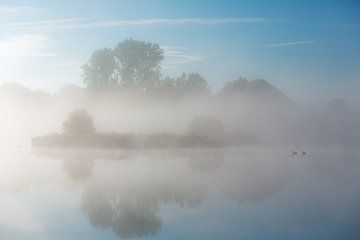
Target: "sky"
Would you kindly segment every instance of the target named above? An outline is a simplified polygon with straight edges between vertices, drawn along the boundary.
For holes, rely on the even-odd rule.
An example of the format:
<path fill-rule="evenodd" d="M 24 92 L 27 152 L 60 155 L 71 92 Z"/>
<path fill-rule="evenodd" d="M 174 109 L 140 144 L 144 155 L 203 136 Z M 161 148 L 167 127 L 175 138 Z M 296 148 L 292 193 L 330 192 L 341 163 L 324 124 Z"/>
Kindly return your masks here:
<path fill-rule="evenodd" d="M 164 76 L 176 76 L 184 72 L 198 72 L 206 78 L 214 91 L 218 91 L 225 82 L 234 80 L 242 76 L 250 79 L 263 78 L 283 91 L 296 101 L 307 103 L 318 101 L 325 102 L 334 97 L 343 98 L 350 102 L 360 102 L 358 91 L 360 84 L 360 2 L 353 0 L 274 1 L 260 0 L 210 0 L 206 1 L 184 0 L 180 1 L 160 0 L 112 0 L 42 1 L 38 0 L 10 1 L 0 0 L 0 82 L 15 82 L 31 88 L 54 92 L 66 84 L 82 85 L 82 74 L 80 66 L 86 62 L 95 50 L 105 47 L 114 47 L 117 43 L 129 38 L 158 43 L 165 49 L 165 59 L 162 65 Z"/>

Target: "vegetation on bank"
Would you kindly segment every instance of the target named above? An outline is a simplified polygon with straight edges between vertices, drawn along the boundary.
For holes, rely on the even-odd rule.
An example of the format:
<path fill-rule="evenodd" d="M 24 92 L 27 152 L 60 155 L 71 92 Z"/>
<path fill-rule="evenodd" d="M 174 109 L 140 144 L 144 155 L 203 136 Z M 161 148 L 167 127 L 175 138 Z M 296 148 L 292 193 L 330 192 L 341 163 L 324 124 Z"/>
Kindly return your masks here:
<path fill-rule="evenodd" d="M 143 135 L 131 133 L 97 133 L 93 124 L 93 120 L 86 110 L 82 109 L 71 113 L 68 119 L 63 122 L 63 133 L 56 133 L 38 137 L 32 139 L 32 145 L 42 147 L 81 147 L 104 148 L 139 149 L 149 148 L 153 149 L 174 148 L 207 147 L 217 147 L 226 146 L 234 142 L 234 138 L 231 142 L 225 135 L 225 131 L 223 125 L 218 119 L 208 116 L 202 116 L 196 117 L 190 122 L 186 133 L 181 135 L 166 133 Z"/>

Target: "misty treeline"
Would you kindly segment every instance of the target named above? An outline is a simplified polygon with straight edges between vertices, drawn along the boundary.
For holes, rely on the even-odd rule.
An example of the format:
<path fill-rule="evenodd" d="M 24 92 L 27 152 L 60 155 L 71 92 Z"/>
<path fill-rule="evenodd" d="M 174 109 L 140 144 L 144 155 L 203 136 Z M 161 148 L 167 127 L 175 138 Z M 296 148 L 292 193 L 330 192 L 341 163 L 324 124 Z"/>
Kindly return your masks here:
<path fill-rule="evenodd" d="M 7 83 L 0 84 L 0 109 L 2 117 L 0 121 L 0 129 L 4 133 L 0 139 L 1 143 L 21 140 L 27 143 L 30 138 L 54 132 L 63 132 L 62 125 L 72 112 L 85 108 L 92 118 L 94 127 L 98 133 L 113 133 L 155 135 L 168 141 L 167 137 L 186 133 L 192 120 L 200 116 L 207 116 L 218 120 L 224 128 L 224 135 L 240 144 L 285 144 L 294 146 L 307 144 L 327 145 L 331 144 L 356 145 L 360 143 L 360 110 L 351 106 L 341 99 L 334 99 L 321 108 L 303 105 L 295 102 L 279 89 L 262 79 L 249 80 L 242 77 L 232 81 L 218 80 L 225 83 L 219 91 L 212 91 L 208 82 L 198 73 L 184 73 L 176 77 L 162 76 L 161 64 L 164 59 L 164 50 L 157 44 L 129 39 L 119 43 L 113 48 L 105 48 L 95 51 L 82 67 L 84 86 L 67 85 L 52 94 L 38 90 L 33 90 L 17 84 Z"/>
<path fill-rule="evenodd" d="M 94 52 L 89 60 L 82 66 L 84 86 L 88 89 L 98 91 L 117 91 L 121 93 L 127 92 L 136 93 L 143 95 L 159 97 L 182 97 L 192 95 L 208 95 L 212 94 L 211 88 L 207 80 L 197 72 L 183 73 L 177 77 L 162 76 L 161 69 L 161 63 L 164 59 L 164 50 L 158 44 L 130 39 L 118 43 L 114 48 L 103 48 Z M 289 101 L 285 94 L 280 91 L 264 80 L 260 79 L 249 81 L 245 78 L 241 77 L 239 79 L 226 83 L 217 95 L 229 96 L 242 92 L 250 94 L 261 95 L 267 94 L 279 99 Z"/>
<path fill-rule="evenodd" d="M 210 93 L 210 88 L 208 83 L 199 73 L 184 73 L 180 76 L 176 78 L 166 77 L 162 79 L 161 68 L 161 63 L 164 59 L 164 50 L 158 44 L 152 43 L 147 43 L 143 41 L 138 41 L 131 39 L 127 39 L 116 46 L 112 49 L 106 48 L 100 49 L 94 52 L 89 60 L 82 67 L 85 87 L 94 90 L 115 90 L 119 91 L 123 90 L 137 92 L 143 94 L 158 94 L 182 95 L 191 93 L 194 94 L 206 94 Z"/>
<path fill-rule="evenodd" d="M 51 147 L 76 147 L 99 148 L 145 149 L 183 148 L 206 147 L 222 147 L 235 145 L 239 144 L 238 139 L 226 137 L 224 133 L 224 128 L 221 122 L 216 118 L 209 116 L 199 116 L 190 121 L 186 132 L 182 134 L 162 133 L 152 134 L 116 133 L 105 133 L 97 132 L 93 123 L 93 119 L 85 109 L 73 111 L 67 120 L 63 122 L 62 132 L 44 135 L 32 139 L 32 146 Z"/>

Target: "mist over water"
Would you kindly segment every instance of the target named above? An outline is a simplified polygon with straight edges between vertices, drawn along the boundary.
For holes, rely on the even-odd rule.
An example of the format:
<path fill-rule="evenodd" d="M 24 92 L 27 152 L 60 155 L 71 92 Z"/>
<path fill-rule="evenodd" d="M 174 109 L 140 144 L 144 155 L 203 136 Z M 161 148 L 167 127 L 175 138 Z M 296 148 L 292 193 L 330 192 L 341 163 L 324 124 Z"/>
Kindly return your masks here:
<path fill-rule="evenodd" d="M 359 75 L 359 27 L 358 4 L 350 1 L 321 3 L 314 1 L 309 4 L 257 1 L 190 1 L 118 1 L 80 1 L 58 3 L 30 0 L 35 6 L 0 4 L 0 239 L 58 240 L 95 239 L 224 239 L 319 240 L 360 240 L 360 106 L 356 92 Z"/>
<path fill-rule="evenodd" d="M 0 121 L 0 159 L 0 184 L 1 206 L 0 237 L 6 239 L 23 239 L 25 235 L 30 239 L 71 239 L 75 236 L 81 239 L 119 239 L 146 238 L 167 239 L 171 238 L 188 239 L 358 239 L 360 234 L 356 224 L 360 221 L 358 207 L 360 196 L 357 184 L 360 175 L 359 154 L 359 115 L 355 106 L 349 106 L 343 99 L 334 99 L 322 108 L 303 106 L 266 81 L 241 79 L 228 83 L 220 92 L 198 92 L 190 94 L 170 95 L 171 91 L 159 92 L 139 92 L 127 90 L 97 90 L 75 86 L 67 86 L 52 94 L 33 90 L 14 84 L 1 84 L 0 89 L 0 110 L 3 117 Z"/>
<path fill-rule="evenodd" d="M 326 238 L 331 239 L 356 239 L 360 236 L 357 228 L 358 212 L 354 211 L 357 207 L 360 196 L 357 185 L 359 178 L 358 152 L 349 153 L 343 149 L 329 148 L 313 148 L 307 157 L 294 157 L 289 155 L 284 148 L 266 147 L 242 147 L 224 149 L 123 151 L 115 150 L 54 149 L 38 148 L 30 150 L 2 149 L 1 176 L 1 201 L 2 209 L 1 234 L 2 238 L 22 239 L 25 234 L 32 239 L 57 237 L 64 238 L 75 235 L 80 238 L 93 239 L 104 238 L 108 239 L 149 237 L 154 236 L 160 239 L 167 239 L 170 235 L 188 238 L 216 239 L 220 237 L 233 238 L 251 237 L 256 238 L 268 237 L 282 239 L 301 239 L 305 236 L 310 239 Z"/>
<path fill-rule="evenodd" d="M 205 115 L 214 117 L 220 121 L 224 128 L 226 136 L 236 138 L 243 144 L 287 145 L 294 147 L 306 145 L 311 146 L 337 145 L 348 146 L 356 146 L 359 142 L 359 113 L 356 106 L 341 105 L 336 104 L 337 98 L 322 108 L 313 108 L 302 105 L 293 101 L 285 95 L 280 97 L 272 93 L 267 96 L 255 88 L 251 94 L 241 92 L 234 96 L 231 92 L 226 95 L 222 92 L 204 95 L 193 95 L 175 98 L 169 98 L 163 95 L 147 97 L 142 95 L 107 92 L 98 93 L 74 86 L 68 86 L 54 94 L 38 91 L 34 91 L 15 84 L 2 84 L 1 89 L 1 112 L 3 117 L 0 126 L 2 133 L 0 139 L 3 144 L 28 145 L 31 138 L 55 132 L 62 132 L 62 124 L 68 117 L 70 113 L 78 109 L 86 109 L 92 117 L 97 132 L 111 133 L 116 132 L 124 133 L 151 134 L 167 133 L 178 134 L 186 133 L 190 122 L 196 117 Z"/>

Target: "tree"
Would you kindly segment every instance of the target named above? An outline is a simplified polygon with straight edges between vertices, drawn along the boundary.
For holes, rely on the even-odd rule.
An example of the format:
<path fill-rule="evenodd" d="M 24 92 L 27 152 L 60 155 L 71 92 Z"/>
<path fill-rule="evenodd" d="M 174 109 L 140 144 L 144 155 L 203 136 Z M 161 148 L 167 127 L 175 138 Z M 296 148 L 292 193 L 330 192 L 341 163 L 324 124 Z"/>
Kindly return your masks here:
<path fill-rule="evenodd" d="M 151 89 L 159 85 L 161 68 L 160 64 L 164 57 L 164 51 L 158 44 L 130 39 L 124 40 L 126 41 L 121 42 L 113 49 L 104 48 L 95 51 L 89 61 L 85 64 L 82 67 L 84 79 L 84 84 L 89 88 L 103 89 L 116 86 L 141 90 L 146 91 Z"/>
<path fill-rule="evenodd" d="M 209 94 L 210 92 L 210 88 L 207 81 L 198 73 L 182 73 L 180 76 L 175 79 L 170 77 L 166 77 L 165 79 L 161 81 L 161 88 L 164 93 L 169 94 L 175 96 L 182 96 L 192 94 Z"/>
<path fill-rule="evenodd" d="M 198 73 L 189 73 L 187 76 L 186 84 L 186 89 L 191 92 L 194 93 L 208 93 L 210 92 L 210 88 L 207 81 Z"/>
<path fill-rule="evenodd" d="M 115 70 L 117 66 L 112 50 L 107 48 L 103 48 L 98 50 L 93 53 L 89 61 L 82 66 L 84 80 L 84 84 L 89 88 L 103 89 L 106 88 L 113 87 L 118 85 L 117 79 L 115 74 Z"/>
<path fill-rule="evenodd" d="M 223 137 L 224 133 L 225 132 L 224 127 L 220 121 L 216 118 L 210 116 L 202 115 L 204 116 L 199 116 L 194 118 L 189 124 L 188 129 L 188 134 L 190 135 L 194 135 L 202 137 L 204 137 L 212 139 L 220 139 Z"/>
<path fill-rule="evenodd" d="M 137 41 L 132 39 L 128 39 L 116 45 L 114 52 L 115 56 L 120 63 L 120 67 L 119 71 L 121 79 L 121 83 L 124 87 L 137 88 L 141 89 L 148 90 L 155 87 L 160 79 L 160 71 L 161 69 L 160 64 L 164 57 L 164 51 L 158 44 L 152 43 L 147 43 L 143 41 Z"/>
<path fill-rule="evenodd" d="M 63 129 L 65 133 L 79 135 L 90 135 L 95 133 L 95 128 L 93 124 L 93 119 L 85 109 L 80 109 L 82 110 L 77 110 L 71 113 L 68 119 L 64 122 L 63 123 Z"/>
<path fill-rule="evenodd" d="M 235 81 L 227 82 L 219 92 L 219 96 L 228 97 L 240 97 L 238 96 L 246 97 L 249 99 L 261 100 L 268 103 L 278 103 L 276 104 L 282 103 L 286 104 L 293 103 L 291 99 L 290 99 L 281 91 L 265 80 L 261 79 L 248 80 L 245 78 L 241 77 Z"/>

